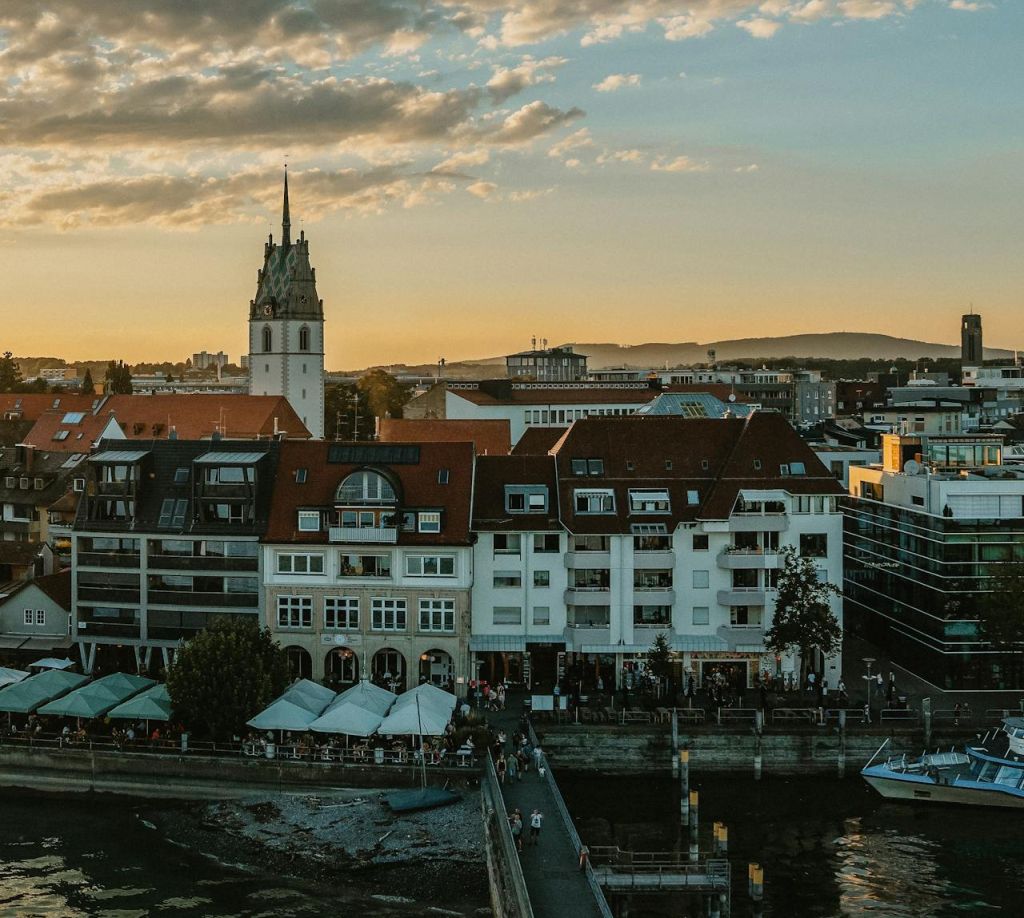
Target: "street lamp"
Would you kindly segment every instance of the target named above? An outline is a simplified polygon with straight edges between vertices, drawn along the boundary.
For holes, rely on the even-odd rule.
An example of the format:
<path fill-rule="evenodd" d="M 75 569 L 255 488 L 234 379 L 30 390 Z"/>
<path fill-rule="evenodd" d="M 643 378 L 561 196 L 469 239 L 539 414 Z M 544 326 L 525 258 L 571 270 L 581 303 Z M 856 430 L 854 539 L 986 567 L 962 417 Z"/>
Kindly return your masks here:
<path fill-rule="evenodd" d="M 866 685 L 867 698 L 870 700 L 871 694 L 871 665 L 875 662 L 875 658 L 869 657 L 865 657 L 861 659 L 864 663 L 866 668 L 866 674 L 864 677 Z"/>

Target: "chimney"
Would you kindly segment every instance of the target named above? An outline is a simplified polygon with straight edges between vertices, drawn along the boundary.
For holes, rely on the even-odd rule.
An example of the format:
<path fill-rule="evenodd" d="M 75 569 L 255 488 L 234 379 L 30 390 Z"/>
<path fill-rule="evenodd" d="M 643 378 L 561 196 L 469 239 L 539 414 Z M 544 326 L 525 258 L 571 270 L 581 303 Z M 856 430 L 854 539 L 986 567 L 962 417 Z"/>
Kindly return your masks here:
<path fill-rule="evenodd" d="M 178 437 L 177 432 L 175 427 L 171 427 L 168 434 L 168 440 L 177 440 Z"/>
<path fill-rule="evenodd" d="M 279 433 L 279 420 L 277 416 L 274 416 L 273 421 L 273 433 L 274 437 L 277 437 Z"/>

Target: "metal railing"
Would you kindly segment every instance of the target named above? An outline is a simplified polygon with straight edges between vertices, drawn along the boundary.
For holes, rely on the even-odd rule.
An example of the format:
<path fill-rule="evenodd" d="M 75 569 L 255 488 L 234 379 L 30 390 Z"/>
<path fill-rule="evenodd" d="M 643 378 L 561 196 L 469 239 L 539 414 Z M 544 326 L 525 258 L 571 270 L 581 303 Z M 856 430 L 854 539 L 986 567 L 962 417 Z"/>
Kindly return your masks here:
<path fill-rule="evenodd" d="M 507 818 L 504 800 L 490 755 L 486 755 L 481 786 L 481 800 L 485 830 L 492 841 L 487 847 L 489 873 L 491 877 L 495 914 L 507 918 L 533 918 L 533 910 L 515 841 Z"/>
<path fill-rule="evenodd" d="M 549 760 L 545 756 L 543 764 L 545 768 L 545 779 L 577 856 L 581 858 L 585 847 L 579 836 L 574 823 L 558 787 Z M 586 878 L 602 918 L 614 918 L 613 914 L 591 864 L 588 856 L 584 864 Z M 540 744 L 532 723 L 528 723 L 528 732 L 531 745 L 536 748 Z"/>

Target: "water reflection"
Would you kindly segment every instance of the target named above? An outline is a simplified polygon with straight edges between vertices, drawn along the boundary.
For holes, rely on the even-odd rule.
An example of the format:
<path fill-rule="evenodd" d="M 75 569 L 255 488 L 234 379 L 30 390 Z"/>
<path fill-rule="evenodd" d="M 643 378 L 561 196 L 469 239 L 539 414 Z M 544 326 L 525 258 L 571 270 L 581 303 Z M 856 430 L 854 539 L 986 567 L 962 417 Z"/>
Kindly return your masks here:
<path fill-rule="evenodd" d="M 746 895 L 746 864 L 755 860 L 765 867 L 765 915 L 831 918 L 977 915 L 1001 910 L 1004 914 L 1024 914 L 1024 836 L 1016 813 L 886 803 L 857 778 L 843 780 L 773 778 L 757 783 L 747 777 L 694 777 L 693 785 L 700 791 L 702 848 L 709 847 L 713 820 L 728 824 L 733 878 L 733 916 L 750 915 L 751 907 Z M 596 779 L 562 774 L 560 780 L 572 813 L 588 817 L 580 821 L 581 834 L 594 845 L 613 842 L 640 850 L 659 850 L 672 844 L 678 832 L 678 793 L 671 779 Z M 687 914 L 684 903 L 650 899 L 633 903 L 632 918 L 657 918 Z"/>

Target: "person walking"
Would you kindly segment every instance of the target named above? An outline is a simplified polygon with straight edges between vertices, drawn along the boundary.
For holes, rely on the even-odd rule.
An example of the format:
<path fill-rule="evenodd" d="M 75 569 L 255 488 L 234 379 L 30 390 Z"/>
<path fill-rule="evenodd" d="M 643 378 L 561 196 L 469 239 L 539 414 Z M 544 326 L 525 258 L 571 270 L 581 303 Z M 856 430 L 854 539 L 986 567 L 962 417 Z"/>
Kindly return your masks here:
<path fill-rule="evenodd" d="M 543 752 L 540 744 L 538 743 L 533 749 L 533 754 L 534 762 L 539 774 L 543 776 L 542 767 L 542 762 Z"/>
<path fill-rule="evenodd" d="M 518 759 L 516 753 L 512 752 L 506 759 L 506 773 L 510 784 L 517 779 L 518 767 Z"/>
<path fill-rule="evenodd" d="M 507 770 L 507 761 L 503 753 L 498 756 L 496 764 L 496 770 L 499 781 L 502 785 L 504 784 Z"/>
<path fill-rule="evenodd" d="M 538 808 L 534 808 L 530 817 L 530 841 L 533 846 L 537 846 L 539 841 L 539 837 L 542 826 L 543 819 L 543 815 Z"/>
<path fill-rule="evenodd" d="M 520 811 L 517 807 L 510 816 L 510 826 L 516 847 L 518 853 L 522 853 L 523 847 L 522 837 L 523 829 L 523 819 Z"/>

